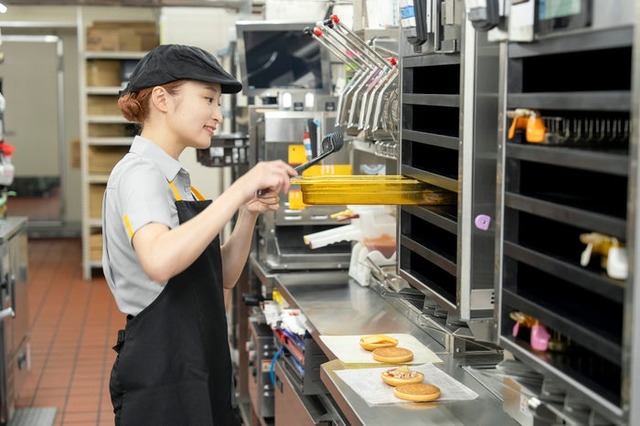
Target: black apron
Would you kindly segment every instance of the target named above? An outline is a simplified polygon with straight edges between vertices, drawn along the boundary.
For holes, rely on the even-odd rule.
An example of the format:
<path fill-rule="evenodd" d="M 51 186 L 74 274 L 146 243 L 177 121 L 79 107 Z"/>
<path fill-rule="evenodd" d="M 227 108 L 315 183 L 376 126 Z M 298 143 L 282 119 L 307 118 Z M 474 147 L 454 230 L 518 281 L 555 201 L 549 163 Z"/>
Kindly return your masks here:
<path fill-rule="evenodd" d="M 161 294 L 137 316 L 129 318 L 125 330 L 119 332 L 118 342 L 114 348 L 118 353 L 111 375 L 110 389 L 117 425 L 225 426 L 242 424 L 233 406 L 232 374 L 224 296 L 219 238 L 217 237 L 195 262 L 182 273 L 169 280 Z M 176 204 L 180 223 L 184 223 L 207 207 L 211 201 L 186 201 L 177 199 Z"/>

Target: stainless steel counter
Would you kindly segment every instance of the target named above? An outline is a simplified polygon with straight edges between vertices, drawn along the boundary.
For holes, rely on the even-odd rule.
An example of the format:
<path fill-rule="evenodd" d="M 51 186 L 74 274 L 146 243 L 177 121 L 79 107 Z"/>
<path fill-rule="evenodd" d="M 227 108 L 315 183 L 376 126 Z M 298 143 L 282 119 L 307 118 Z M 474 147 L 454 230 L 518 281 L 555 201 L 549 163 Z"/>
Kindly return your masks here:
<path fill-rule="evenodd" d="M 8 216 L 0 219 L 0 242 L 3 242 L 11 238 L 25 226 L 27 222 L 27 217 L 19 216 Z"/>
<path fill-rule="evenodd" d="M 403 315 L 377 293 L 350 281 L 345 270 L 319 272 L 276 274 L 276 288 L 293 308 L 299 308 L 308 320 L 312 336 L 331 360 L 321 365 L 321 379 L 340 408 L 350 425 L 384 425 L 395 424 L 404 425 L 515 425 L 519 424 L 503 411 L 502 401 L 461 367 L 466 364 L 465 358 L 455 358 L 444 352 L 444 347 Z M 438 355 L 444 362 L 436 366 L 480 395 L 477 399 L 470 401 L 422 404 L 410 403 L 393 405 L 371 406 L 337 376 L 336 371 L 345 368 L 358 368 L 359 365 L 343 364 L 318 337 L 322 335 L 356 335 L 373 333 L 409 333 Z"/>

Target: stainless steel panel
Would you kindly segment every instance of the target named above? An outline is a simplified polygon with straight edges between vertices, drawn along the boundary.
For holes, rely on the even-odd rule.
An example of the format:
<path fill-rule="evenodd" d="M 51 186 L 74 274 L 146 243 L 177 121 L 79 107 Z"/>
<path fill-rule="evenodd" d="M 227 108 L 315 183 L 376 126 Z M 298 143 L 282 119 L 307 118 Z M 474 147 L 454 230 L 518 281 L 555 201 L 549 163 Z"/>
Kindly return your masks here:
<path fill-rule="evenodd" d="M 277 112 L 270 112 L 265 114 L 265 143 L 279 142 L 290 143 L 293 141 L 301 141 L 302 136 L 306 130 L 306 119 L 312 119 L 316 117 L 311 113 L 298 113 L 294 116 L 287 112 L 279 111 Z"/>
<path fill-rule="evenodd" d="M 303 241 L 304 235 L 320 231 L 331 227 L 345 225 L 330 218 L 330 214 L 343 210 L 345 206 L 307 206 L 301 210 L 290 209 L 287 197 L 281 197 L 280 210 L 261 215 L 259 219 L 257 245 L 255 250 L 257 261 L 267 268 L 275 271 L 317 269 L 346 269 L 349 265 L 351 251 L 350 242 L 337 244 L 315 250 L 310 249 Z M 308 120 L 313 119 L 320 121 L 320 130 L 323 136 L 334 130 L 335 112 L 317 111 L 284 111 L 271 108 L 250 108 L 251 131 L 251 142 L 257 154 L 256 160 L 273 160 L 278 159 L 289 161 L 289 146 L 301 144 Z M 347 145 L 340 151 L 332 154 L 322 161 L 322 164 L 349 164 L 349 149 Z"/>
<path fill-rule="evenodd" d="M 312 320 L 313 330 L 310 331 L 319 345 L 323 347 L 322 341 L 316 337 L 324 334 L 329 335 L 370 334 L 379 333 L 396 333 L 401 332 L 410 334 L 436 353 L 441 353 L 445 348 L 433 340 L 423 331 L 376 293 L 369 288 L 360 286 L 350 279 L 346 271 L 313 271 L 315 272 L 277 274 L 276 279 L 276 287 L 291 306 L 303 309 L 305 315 Z M 328 348 L 324 348 L 330 359 L 335 358 Z"/>
<path fill-rule="evenodd" d="M 15 315 L 6 315 L 0 323 L 0 341 L 2 346 L 0 350 L 0 423 L 4 424 L 10 421 L 16 407 L 17 393 L 25 382 L 30 365 L 30 348 L 28 332 L 29 326 L 27 291 L 27 236 L 26 229 L 27 221 L 25 217 L 8 217 L 0 220 L 0 308 L 6 312 L 12 310 Z"/>
<path fill-rule="evenodd" d="M 276 376 L 275 405 L 275 425 L 289 426 L 294 425 L 299 426 L 326 425 L 330 425 L 331 421 L 327 414 L 327 411 L 316 397 L 300 395 L 287 375 L 283 368 L 281 360 L 277 360 L 275 372 Z"/>
<path fill-rule="evenodd" d="M 249 381 L 248 388 L 253 407 L 257 415 L 263 418 L 274 416 L 274 391 L 272 383 L 270 381 L 270 375 L 272 360 L 276 350 L 273 340 L 273 332 L 266 324 L 251 320 L 249 323 L 250 329 Z"/>
<path fill-rule="evenodd" d="M 13 295 L 12 300 L 15 316 L 13 320 L 13 347 L 17 348 L 27 336 L 29 332 L 29 322 L 28 299 L 27 287 L 28 241 L 27 233 L 23 231 L 17 234 L 10 244 L 10 260 L 12 267 L 12 272 L 10 275 Z"/>
<path fill-rule="evenodd" d="M 497 159 L 497 101 L 499 66 L 499 47 L 487 42 L 485 33 L 476 31 L 469 20 L 465 20 L 463 33 L 464 37 L 463 52 L 461 64 L 462 72 L 462 119 L 459 178 L 461 188 L 458 221 L 459 250 L 458 255 L 458 295 L 457 304 L 458 314 L 461 319 L 466 320 L 483 317 L 493 317 L 493 303 L 484 303 L 488 299 L 492 301 L 492 296 L 481 298 L 474 297 L 474 293 L 493 293 L 494 281 L 494 265 L 495 235 L 494 228 L 489 225 L 486 229 L 476 225 L 476 218 L 481 216 L 491 221 L 495 214 L 496 163 Z"/>
<path fill-rule="evenodd" d="M 616 0 L 612 2 L 611 0 L 593 0 L 593 18 L 592 29 L 601 29 L 632 25 L 638 20 L 635 11 L 637 2 L 633 0 Z"/>
<path fill-rule="evenodd" d="M 292 307 L 301 309 L 306 317 L 312 336 L 331 360 L 321 365 L 320 376 L 336 406 L 349 425 L 387 425 L 452 424 L 513 425 L 517 424 L 502 411 L 502 402 L 473 377 L 469 375 L 461 368 L 462 362 L 478 365 L 495 363 L 498 358 L 495 353 L 490 356 L 479 355 L 463 358 L 457 358 L 445 353 L 442 345 L 431 338 L 390 303 L 370 288 L 362 287 L 350 281 L 346 273 L 336 272 L 281 273 L 276 276 L 278 290 Z M 437 404 L 423 404 L 370 406 L 349 386 L 336 375 L 335 370 L 362 367 L 345 364 L 336 358 L 320 339 L 321 335 L 359 335 L 373 333 L 401 333 L 410 334 L 432 350 L 444 361 L 441 369 L 479 394 L 476 400 Z M 279 390 L 276 390 L 276 422 L 280 415 L 278 407 Z M 298 419 L 287 419 L 294 425 Z"/>

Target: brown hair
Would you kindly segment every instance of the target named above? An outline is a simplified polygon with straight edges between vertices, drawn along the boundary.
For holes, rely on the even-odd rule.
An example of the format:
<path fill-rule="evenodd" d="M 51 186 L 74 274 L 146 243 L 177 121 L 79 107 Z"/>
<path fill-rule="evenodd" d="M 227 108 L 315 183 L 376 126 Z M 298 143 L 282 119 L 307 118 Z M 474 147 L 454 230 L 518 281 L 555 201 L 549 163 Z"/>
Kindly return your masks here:
<path fill-rule="evenodd" d="M 122 96 L 118 100 L 118 106 L 126 120 L 133 122 L 142 124 L 149 114 L 149 103 L 153 87 L 148 87 L 132 93 L 128 93 Z M 185 80 L 178 80 L 162 85 L 171 95 L 177 93 L 177 89 L 187 81 Z"/>

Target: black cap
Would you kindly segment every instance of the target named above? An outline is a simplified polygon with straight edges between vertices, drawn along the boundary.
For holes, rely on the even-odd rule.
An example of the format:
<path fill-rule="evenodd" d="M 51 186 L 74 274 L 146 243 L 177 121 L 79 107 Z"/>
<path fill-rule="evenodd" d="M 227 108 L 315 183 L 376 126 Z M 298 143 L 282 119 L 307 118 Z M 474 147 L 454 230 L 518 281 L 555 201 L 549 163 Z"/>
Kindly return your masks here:
<path fill-rule="evenodd" d="M 141 59 L 133 70 L 127 86 L 120 92 L 120 96 L 129 93 L 183 79 L 194 80 L 221 84 L 222 93 L 239 93 L 242 89 L 242 84 L 224 69 L 212 54 L 198 47 L 174 44 L 165 44 L 157 47 L 149 52 Z"/>

